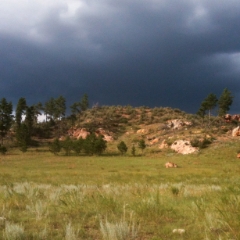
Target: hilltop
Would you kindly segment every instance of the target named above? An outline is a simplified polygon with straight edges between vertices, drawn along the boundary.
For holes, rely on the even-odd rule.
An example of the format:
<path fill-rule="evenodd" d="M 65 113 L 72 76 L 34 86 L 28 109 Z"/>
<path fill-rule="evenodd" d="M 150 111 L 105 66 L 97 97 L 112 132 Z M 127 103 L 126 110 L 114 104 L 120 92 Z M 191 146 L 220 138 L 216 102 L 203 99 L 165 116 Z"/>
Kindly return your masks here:
<path fill-rule="evenodd" d="M 52 138 L 59 137 L 59 130 L 61 127 L 61 140 L 70 135 L 76 138 L 85 132 L 95 132 L 105 135 L 108 142 L 108 151 L 112 152 L 117 151 L 116 145 L 121 141 L 125 142 L 129 148 L 135 145 L 137 146 L 138 141 L 142 139 L 146 142 L 147 147 L 145 153 L 148 154 L 155 154 L 164 151 L 169 151 L 168 147 L 172 145 L 174 141 L 179 140 L 189 141 L 194 147 L 204 148 L 211 143 L 217 144 L 218 141 L 231 141 L 234 139 L 231 134 L 233 129 L 238 125 L 236 121 L 226 123 L 223 118 L 211 116 L 209 120 L 208 117 L 202 118 L 194 114 L 189 114 L 179 109 L 175 109 L 167 107 L 151 108 L 147 107 L 117 106 L 102 106 L 89 109 L 76 116 L 74 120 L 70 118 L 64 119 L 56 124 L 52 133 Z"/>

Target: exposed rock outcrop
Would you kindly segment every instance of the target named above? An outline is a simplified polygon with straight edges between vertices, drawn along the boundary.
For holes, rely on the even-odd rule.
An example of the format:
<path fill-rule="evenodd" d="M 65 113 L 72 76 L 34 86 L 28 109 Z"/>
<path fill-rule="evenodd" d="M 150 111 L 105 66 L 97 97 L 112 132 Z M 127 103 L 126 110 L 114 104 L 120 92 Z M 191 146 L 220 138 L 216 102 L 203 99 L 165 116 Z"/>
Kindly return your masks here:
<path fill-rule="evenodd" d="M 198 151 L 198 148 L 194 147 L 192 147 L 190 141 L 182 140 L 177 140 L 171 145 L 171 149 L 172 149 L 178 153 L 184 154 L 188 154 L 193 153 Z"/>
<path fill-rule="evenodd" d="M 167 145 L 166 140 L 163 140 L 161 144 L 159 145 L 159 149 L 169 148 L 168 147 L 168 143 Z"/>
<path fill-rule="evenodd" d="M 86 139 L 86 137 L 91 133 L 89 132 L 84 128 L 72 128 L 68 131 L 68 135 L 72 137 L 77 139 L 81 138 Z"/>
<path fill-rule="evenodd" d="M 240 127 L 239 126 L 235 128 L 232 130 L 232 136 L 235 137 L 240 136 Z"/>
<path fill-rule="evenodd" d="M 72 137 L 73 138 L 77 139 L 81 138 L 86 139 L 86 137 L 91 133 L 89 132 L 84 128 L 72 128 L 68 131 L 68 135 Z M 100 128 L 96 130 L 95 134 L 98 135 L 103 135 L 105 141 L 110 142 L 114 140 L 112 134 L 105 130 L 101 128 Z"/>
<path fill-rule="evenodd" d="M 110 133 L 110 132 L 105 130 L 101 128 L 99 128 L 96 132 L 97 135 L 99 135 L 99 134 L 103 136 L 104 136 L 104 140 L 108 142 L 110 142 L 114 140 L 113 135 L 112 137 L 112 133 Z"/>
<path fill-rule="evenodd" d="M 138 131 L 137 129 L 137 134 L 144 134 L 148 133 L 148 130 L 146 129 L 139 129 Z"/>
<path fill-rule="evenodd" d="M 155 138 L 153 139 L 148 143 L 151 145 L 153 145 L 159 142 L 159 138 Z"/>
<path fill-rule="evenodd" d="M 191 126 L 192 124 L 192 123 L 188 121 L 184 121 L 180 119 L 174 119 L 172 120 L 168 120 L 167 122 L 167 126 L 172 129 L 180 129 L 185 126 Z"/>

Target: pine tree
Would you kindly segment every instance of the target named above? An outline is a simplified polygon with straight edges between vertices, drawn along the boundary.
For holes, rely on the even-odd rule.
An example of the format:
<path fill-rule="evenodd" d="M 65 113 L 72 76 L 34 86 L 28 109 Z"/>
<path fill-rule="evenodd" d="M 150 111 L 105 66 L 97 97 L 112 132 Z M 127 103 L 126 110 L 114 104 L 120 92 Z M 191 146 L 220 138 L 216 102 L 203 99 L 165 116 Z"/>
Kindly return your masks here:
<path fill-rule="evenodd" d="M 26 108 L 27 106 L 26 99 L 22 97 L 22 98 L 19 99 L 16 109 L 16 113 L 15 118 L 16 120 L 17 130 L 19 129 L 22 122 L 22 117 L 25 113 Z"/>
<path fill-rule="evenodd" d="M 124 141 L 121 141 L 117 146 L 118 149 L 122 155 L 126 153 L 128 149 L 128 148 Z"/>
<path fill-rule="evenodd" d="M 86 154 L 91 155 L 95 154 L 94 153 L 94 146 L 96 139 L 96 135 L 93 133 L 92 133 L 88 135 L 84 141 L 83 146 L 83 148 Z"/>
<path fill-rule="evenodd" d="M 26 114 L 25 121 L 24 121 L 28 129 L 29 137 L 31 138 L 33 128 L 34 120 L 34 107 L 32 106 L 28 107 L 26 107 Z"/>
<path fill-rule="evenodd" d="M 63 119 L 61 118 L 65 117 L 66 107 L 66 101 L 64 97 L 63 96 L 59 96 L 59 97 L 55 99 L 55 103 L 53 104 L 55 104 L 54 111 L 55 109 L 54 114 L 54 119 Z"/>
<path fill-rule="evenodd" d="M 12 112 L 12 103 L 7 101 L 5 98 L 2 98 L 0 102 L 0 129 L 1 143 L 3 146 L 3 138 L 5 137 L 9 130 L 12 124 L 12 117 L 13 119 Z"/>
<path fill-rule="evenodd" d="M 73 116 L 74 115 L 80 114 L 82 112 L 86 111 L 88 109 L 89 105 L 88 95 L 86 94 L 84 94 L 81 100 L 79 101 L 81 102 L 76 102 L 70 106 Z"/>
<path fill-rule="evenodd" d="M 138 146 L 142 151 L 143 153 L 143 151 L 146 147 L 146 143 L 145 143 L 144 139 L 142 139 L 138 142 Z"/>
<path fill-rule="evenodd" d="M 34 124 L 37 124 L 38 120 L 38 116 L 43 114 L 41 113 L 44 109 L 44 108 L 41 102 L 38 103 L 34 105 L 33 104 L 34 112 Z"/>
<path fill-rule="evenodd" d="M 16 134 L 17 142 L 19 147 L 22 152 L 26 152 L 27 150 L 31 140 L 27 125 L 24 123 L 23 122 L 17 130 Z"/>
<path fill-rule="evenodd" d="M 53 121 L 55 110 L 55 102 L 54 98 L 51 98 L 45 103 L 44 110 L 46 116 L 46 120 L 49 119 L 51 120 L 49 121 Z"/>
<path fill-rule="evenodd" d="M 223 91 L 223 92 L 218 101 L 218 105 L 219 109 L 218 110 L 218 115 L 220 116 L 224 116 L 230 109 L 231 104 L 232 106 L 233 100 L 233 96 L 232 96 L 230 91 L 226 88 Z"/>
<path fill-rule="evenodd" d="M 78 155 L 79 155 L 83 148 L 84 139 L 81 137 L 77 140 L 73 141 L 73 146 L 72 147 L 74 152 Z"/>
<path fill-rule="evenodd" d="M 105 151 L 107 147 L 107 143 L 104 139 L 102 135 L 99 135 L 96 139 L 94 145 L 94 153 L 98 155 L 100 155 Z"/>
<path fill-rule="evenodd" d="M 211 112 L 216 106 L 218 102 L 218 100 L 215 94 L 212 93 L 210 94 L 205 98 L 201 104 L 201 105 L 197 113 L 197 114 L 203 118 L 204 118 L 204 115 L 205 117 L 207 110 L 208 112 L 208 125 L 210 125 L 210 122 Z"/>
<path fill-rule="evenodd" d="M 135 145 L 133 145 L 131 151 L 131 153 L 134 157 L 136 154 L 136 150 Z"/>
<path fill-rule="evenodd" d="M 55 140 L 49 145 L 49 150 L 56 155 L 60 152 L 62 147 L 61 148 L 61 144 L 59 140 L 60 139 L 55 138 L 57 139 L 53 139 Z"/>
<path fill-rule="evenodd" d="M 69 136 L 61 143 L 62 148 L 65 150 L 65 155 L 68 155 L 66 156 L 70 155 L 70 153 L 73 147 L 73 143 Z"/>
<path fill-rule="evenodd" d="M 88 95 L 86 94 L 84 94 L 82 98 L 80 103 L 81 111 L 86 111 L 88 109 L 89 105 Z"/>

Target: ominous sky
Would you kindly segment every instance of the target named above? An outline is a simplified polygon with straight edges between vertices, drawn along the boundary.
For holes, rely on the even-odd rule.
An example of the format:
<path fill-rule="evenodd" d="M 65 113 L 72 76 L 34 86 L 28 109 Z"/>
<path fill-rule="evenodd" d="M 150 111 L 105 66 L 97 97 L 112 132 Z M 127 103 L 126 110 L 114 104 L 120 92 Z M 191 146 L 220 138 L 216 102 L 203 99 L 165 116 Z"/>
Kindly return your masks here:
<path fill-rule="evenodd" d="M 232 112 L 240 113 L 240 0 L 82 0 L 1 0 L 0 15 L 0 96 L 16 104 L 20 97 L 25 97 L 29 105 L 39 102 L 44 103 L 52 97 L 65 96 L 68 105 L 80 100 L 84 93 L 88 95 L 91 104 L 97 103 L 101 105 L 124 105 L 158 107 L 171 107 L 194 113 L 197 111 L 203 99 L 210 93 L 220 96 L 224 88 L 228 88 L 234 96 L 234 102 L 231 108 Z"/>

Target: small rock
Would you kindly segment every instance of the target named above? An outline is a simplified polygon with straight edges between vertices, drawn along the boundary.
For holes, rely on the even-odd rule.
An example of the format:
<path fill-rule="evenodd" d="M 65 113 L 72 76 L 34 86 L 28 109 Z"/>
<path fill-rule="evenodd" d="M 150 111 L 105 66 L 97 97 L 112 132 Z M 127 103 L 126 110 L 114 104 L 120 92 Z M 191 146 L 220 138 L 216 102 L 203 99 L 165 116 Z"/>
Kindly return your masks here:
<path fill-rule="evenodd" d="M 181 234 L 185 233 L 185 229 L 173 229 L 173 233 L 177 233 Z"/>

